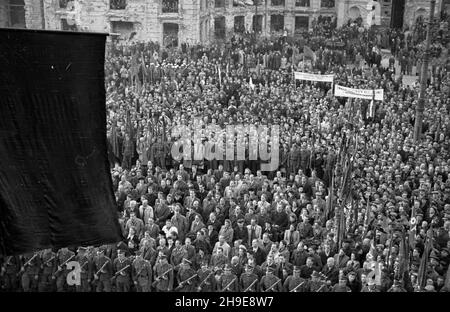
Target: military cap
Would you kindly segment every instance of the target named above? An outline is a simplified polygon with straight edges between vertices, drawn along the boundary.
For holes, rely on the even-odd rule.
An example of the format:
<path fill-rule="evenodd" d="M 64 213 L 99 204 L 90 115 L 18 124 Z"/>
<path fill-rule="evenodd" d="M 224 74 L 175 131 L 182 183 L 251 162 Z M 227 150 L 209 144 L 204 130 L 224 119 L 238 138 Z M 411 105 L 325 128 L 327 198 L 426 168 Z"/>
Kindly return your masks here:
<path fill-rule="evenodd" d="M 227 263 L 224 267 L 224 270 L 227 271 L 231 271 L 231 266 L 228 264 Z"/>
<path fill-rule="evenodd" d="M 247 248 L 245 247 L 246 246 L 241 244 L 239 247 L 239 249 L 243 249 L 243 250 L 247 251 Z"/>
<path fill-rule="evenodd" d="M 83 247 L 82 246 L 78 247 L 77 251 L 78 249 L 78 252 L 83 252 L 87 251 L 87 247 Z"/>
<path fill-rule="evenodd" d="M 294 266 L 293 269 L 293 271 L 298 272 L 300 271 L 300 267 L 298 266 Z"/>

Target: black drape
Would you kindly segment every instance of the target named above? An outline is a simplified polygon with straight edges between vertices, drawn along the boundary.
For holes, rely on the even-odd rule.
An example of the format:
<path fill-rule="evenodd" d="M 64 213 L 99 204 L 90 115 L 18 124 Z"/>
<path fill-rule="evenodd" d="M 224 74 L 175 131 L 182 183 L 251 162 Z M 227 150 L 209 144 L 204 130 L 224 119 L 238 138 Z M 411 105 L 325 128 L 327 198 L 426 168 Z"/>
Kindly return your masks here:
<path fill-rule="evenodd" d="M 0 29 L 0 254 L 18 254 L 51 247 L 58 248 L 66 246 L 93 245 L 116 242 L 121 238 L 107 155 L 104 71 L 105 34 Z"/>

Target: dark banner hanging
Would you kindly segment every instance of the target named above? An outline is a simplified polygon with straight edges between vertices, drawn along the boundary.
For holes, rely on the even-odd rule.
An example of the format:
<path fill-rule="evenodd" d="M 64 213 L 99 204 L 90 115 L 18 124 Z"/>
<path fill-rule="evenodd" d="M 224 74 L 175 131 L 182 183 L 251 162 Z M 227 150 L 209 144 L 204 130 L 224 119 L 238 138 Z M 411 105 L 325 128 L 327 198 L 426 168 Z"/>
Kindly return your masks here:
<path fill-rule="evenodd" d="M 0 29 L 0 254 L 18 254 L 53 247 L 58 248 L 66 246 L 93 245 L 117 242 L 120 238 L 117 211 L 107 157 L 104 73 L 105 34 Z"/>

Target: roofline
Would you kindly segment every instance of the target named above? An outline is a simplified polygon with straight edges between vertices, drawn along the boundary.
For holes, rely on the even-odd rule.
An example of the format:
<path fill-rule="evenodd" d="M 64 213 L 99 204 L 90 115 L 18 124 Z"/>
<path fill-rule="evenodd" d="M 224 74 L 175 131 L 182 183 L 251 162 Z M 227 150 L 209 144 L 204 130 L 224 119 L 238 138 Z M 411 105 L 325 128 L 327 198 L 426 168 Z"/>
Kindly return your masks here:
<path fill-rule="evenodd" d="M 16 28 L 6 28 L 0 27 L 0 32 L 16 32 L 27 33 L 25 32 L 32 33 L 37 33 L 58 34 L 62 34 L 67 35 L 65 34 L 82 35 L 105 36 L 107 36 L 111 35 L 109 33 L 91 32 L 68 31 L 60 30 L 50 30 L 36 29 Z"/>

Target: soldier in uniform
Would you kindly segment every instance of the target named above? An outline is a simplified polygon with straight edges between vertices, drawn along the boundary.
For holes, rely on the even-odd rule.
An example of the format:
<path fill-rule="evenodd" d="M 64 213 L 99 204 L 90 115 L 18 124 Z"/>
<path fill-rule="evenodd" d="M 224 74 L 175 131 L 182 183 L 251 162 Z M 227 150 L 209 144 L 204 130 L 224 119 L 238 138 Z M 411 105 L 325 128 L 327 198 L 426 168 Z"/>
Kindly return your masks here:
<path fill-rule="evenodd" d="M 263 292 L 281 292 L 282 290 L 282 280 L 276 276 L 274 274 L 274 270 L 275 271 L 273 267 L 269 266 L 266 270 L 266 275 L 261 278 L 260 285 L 260 290 Z"/>
<path fill-rule="evenodd" d="M 94 260 L 93 269 L 94 275 L 94 279 L 96 282 L 96 292 L 111 292 L 111 286 L 112 264 L 109 258 L 105 256 L 105 247 L 103 246 L 98 249 L 96 260 Z"/>
<path fill-rule="evenodd" d="M 328 287 L 327 283 L 321 280 L 321 276 L 320 275 L 317 271 L 313 271 L 312 275 L 311 276 L 311 281 L 309 282 L 309 286 L 310 292 L 328 292 Z"/>
<path fill-rule="evenodd" d="M 212 292 L 215 288 L 215 283 L 216 281 L 214 276 L 214 272 L 213 270 L 208 268 L 208 261 L 204 259 L 201 263 L 201 267 L 197 272 L 197 274 L 199 278 L 199 284 L 197 288 L 197 291 L 202 292 Z"/>
<path fill-rule="evenodd" d="M 252 264 L 246 264 L 245 267 L 245 271 L 241 276 L 239 282 L 240 291 L 243 292 L 258 292 L 259 290 L 259 279 L 258 275 L 254 273 Z"/>
<path fill-rule="evenodd" d="M 361 292 L 380 292 L 380 291 L 377 287 L 373 278 L 369 278 L 368 283 L 367 285 L 362 288 Z"/>
<path fill-rule="evenodd" d="M 55 273 L 56 267 L 56 261 L 57 263 L 56 255 L 51 249 L 47 249 L 43 251 L 41 259 L 42 259 L 41 270 L 38 286 L 38 292 L 54 291 L 54 278 L 53 274 Z"/>
<path fill-rule="evenodd" d="M 89 292 L 90 290 L 90 285 L 92 273 L 92 262 L 88 255 L 87 254 L 87 248 L 85 247 L 79 247 L 77 251 L 77 256 L 75 257 L 75 261 L 77 261 L 80 265 L 80 285 L 76 285 L 76 291 L 79 292 Z"/>
<path fill-rule="evenodd" d="M 403 286 L 402 286 L 400 281 L 398 279 L 394 279 L 392 287 L 386 292 L 407 292 Z"/>
<path fill-rule="evenodd" d="M 347 285 L 347 277 L 343 274 L 342 274 L 339 279 L 339 280 L 338 284 L 335 284 L 332 288 L 332 292 L 351 292 L 351 290 Z"/>
<path fill-rule="evenodd" d="M 218 291 L 223 292 L 237 292 L 238 290 L 238 281 L 237 276 L 232 273 L 231 270 L 231 266 L 227 263 L 224 268 L 224 272 L 222 276 L 220 278 L 218 282 Z"/>
<path fill-rule="evenodd" d="M 185 258 L 183 258 L 182 261 L 180 268 L 177 274 L 177 278 L 178 284 L 177 290 L 180 292 L 192 292 L 194 291 L 197 280 L 197 275 L 195 271 L 191 267 L 192 262 Z"/>
<path fill-rule="evenodd" d="M 121 248 L 118 252 L 118 257 L 114 260 L 113 265 L 113 271 L 114 275 L 112 280 L 115 280 L 116 292 L 130 292 L 131 268 L 131 262 L 125 255 L 125 251 Z"/>
<path fill-rule="evenodd" d="M 75 254 L 67 248 L 62 248 L 57 252 L 56 259 L 57 269 L 53 276 L 56 278 L 56 284 L 57 292 L 63 292 L 68 290 L 67 279 L 67 274 L 71 271 L 67 268 L 66 264 L 70 261 L 75 257 Z"/>
<path fill-rule="evenodd" d="M 143 252 L 139 250 L 136 253 L 136 258 L 132 264 L 132 278 L 136 287 L 137 292 L 150 292 L 151 290 L 152 271 L 151 267 L 151 263 L 143 258 Z"/>
<path fill-rule="evenodd" d="M 22 274 L 21 279 L 22 288 L 24 292 L 35 291 L 37 287 L 41 260 L 38 253 L 30 253 L 23 255 L 22 261 L 23 265 L 20 270 L 19 274 Z"/>
<path fill-rule="evenodd" d="M 173 266 L 167 262 L 167 257 L 161 250 L 158 256 L 158 260 L 154 267 L 154 272 L 155 280 L 153 284 L 157 292 L 164 292 L 173 290 L 174 275 L 173 270 Z"/>
<path fill-rule="evenodd" d="M 300 276 L 300 267 L 298 266 L 294 266 L 293 273 L 293 274 L 288 276 L 285 281 L 283 285 L 285 291 L 288 292 L 309 292 L 309 284 L 308 280 L 305 279 Z"/>
<path fill-rule="evenodd" d="M 2 289 L 9 292 L 15 291 L 19 288 L 18 282 L 19 282 L 17 277 L 20 269 L 21 268 L 20 259 L 18 256 L 7 256 L 1 268 L 1 280 Z"/>

